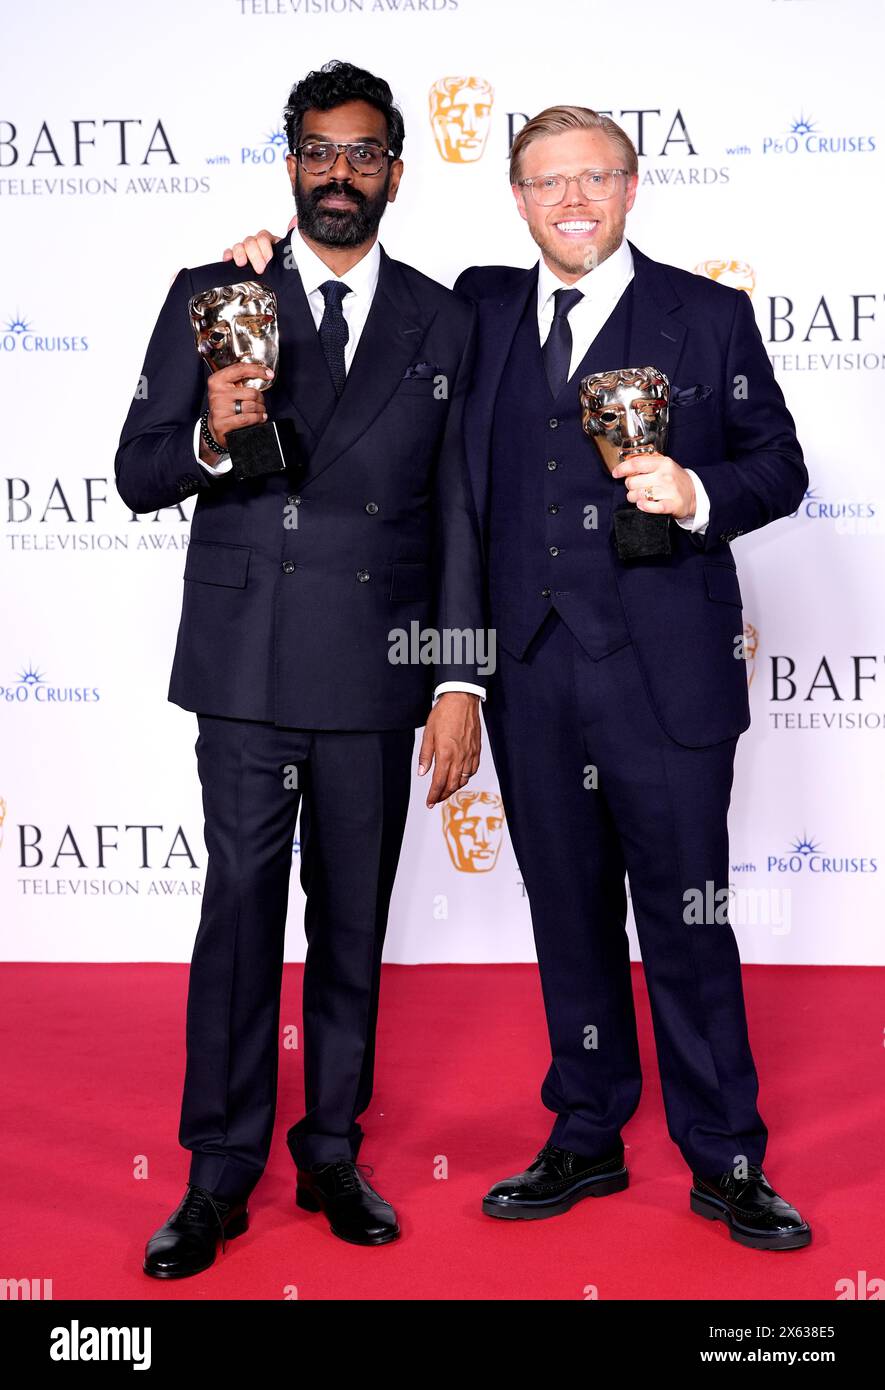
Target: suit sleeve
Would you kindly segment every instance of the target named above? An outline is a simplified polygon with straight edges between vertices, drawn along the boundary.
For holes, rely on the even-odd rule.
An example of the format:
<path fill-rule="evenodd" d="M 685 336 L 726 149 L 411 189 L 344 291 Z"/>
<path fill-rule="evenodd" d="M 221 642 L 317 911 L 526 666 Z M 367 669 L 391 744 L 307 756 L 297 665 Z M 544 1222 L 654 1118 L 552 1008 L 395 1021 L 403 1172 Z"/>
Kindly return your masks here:
<path fill-rule="evenodd" d="M 809 482 L 794 423 L 772 369 L 747 293 L 739 290 L 735 298 L 735 307 L 725 362 L 723 387 L 727 448 L 726 458 L 707 465 L 693 465 L 710 499 L 710 521 L 704 534 L 691 537 L 699 547 L 708 550 L 797 510 Z"/>
<path fill-rule="evenodd" d="M 476 313 L 471 311 L 469 330 L 454 382 L 451 387 L 448 413 L 437 465 L 435 519 L 438 584 L 437 625 L 442 641 L 442 661 L 435 669 L 435 688 L 446 681 L 486 688 L 494 666 L 494 650 L 486 623 L 479 529 L 469 484 L 463 434 L 464 403 L 470 381 L 475 353 Z"/>
<path fill-rule="evenodd" d="M 148 512 L 179 504 L 184 498 L 204 490 L 225 485 L 222 477 L 215 478 L 199 465 L 194 454 L 194 423 L 205 408 L 206 372 L 195 345 L 189 314 L 189 302 L 194 292 L 188 270 L 181 269 L 170 288 L 150 340 L 142 371 L 143 390 L 134 398 L 122 431 L 115 459 L 116 486 L 121 498 L 135 513 Z"/>

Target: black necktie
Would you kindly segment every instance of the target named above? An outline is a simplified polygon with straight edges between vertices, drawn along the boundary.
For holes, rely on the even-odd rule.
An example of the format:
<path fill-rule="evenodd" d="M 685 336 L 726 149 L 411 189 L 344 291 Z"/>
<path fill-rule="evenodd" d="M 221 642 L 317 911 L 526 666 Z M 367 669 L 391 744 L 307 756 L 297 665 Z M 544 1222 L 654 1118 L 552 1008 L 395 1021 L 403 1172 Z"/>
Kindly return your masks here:
<path fill-rule="evenodd" d="M 321 344 L 330 372 L 336 393 L 340 397 L 345 385 L 346 376 L 344 350 L 349 336 L 349 330 L 342 311 L 342 299 L 349 291 L 349 287 L 341 281 L 330 280 L 318 286 L 324 298 L 324 312 L 318 331 Z"/>
<path fill-rule="evenodd" d="M 557 396 L 568 379 L 573 342 L 568 316 L 571 310 L 583 297 L 583 293 L 576 289 L 560 289 L 554 292 L 554 317 L 550 330 L 543 347 L 543 360 L 552 395 Z"/>

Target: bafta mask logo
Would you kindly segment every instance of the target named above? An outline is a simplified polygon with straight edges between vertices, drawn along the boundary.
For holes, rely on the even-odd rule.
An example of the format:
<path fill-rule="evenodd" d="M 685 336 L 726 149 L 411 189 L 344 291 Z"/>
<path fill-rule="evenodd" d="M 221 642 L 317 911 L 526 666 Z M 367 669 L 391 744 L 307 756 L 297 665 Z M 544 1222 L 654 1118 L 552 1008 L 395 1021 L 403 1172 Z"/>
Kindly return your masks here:
<path fill-rule="evenodd" d="M 256 363 L 276 371 L 279 352 L 279 339 L 276 298 L 272 290 L 253 280 L 210 289 L 196 295 L 190 300 L 190 314 L 198 351 L 213 372 L 238 362 Z M 267 378 L 249 378 L 244 384 L 250 388 L 264 390 L 268 384 Z"/>
<path fill-rule="evenodd" d="M 655 366 L 594 373 L 582 379 L 580 389 L 583 430 L 595 442 L 602 458 L 610 472 L 628 455 L 656 451 L 665 452 L 669 412 L 669 380 Z"/>
<path fill-rule="evenodd" d="M 480 159 L 484 151 L 490 127 L 493 101 L 493 89 L 487 80 L 473 76 L 446 76 L 434 82 L 429 95 L 431 125 L 439 154 L 446 162 L 461 163 L 475 162 Z"/>
<path fill-rule="evenodd" d="M 733 288 L 744 290 L 751 296 L 755 287 L 755 270 L 746 262 L 738 260 L 725 260 L 711 259 L 700 263 L 694 267 L 694 272 L 723 283 Z"/>
<path fill-rule="evenodd" d="M 464 873 L 487 873 L 495 867 L 503 840 L 504 812 L 502 800 L 499 794 L 465 788 L 451 796 L 442 806 L 443 832 L 450 857 L 455 868 Z"/>
<path fill-rule="evenodd" d="M 755 673 L 755 660 L 759 644 L 759 636 L 758 631 L 753 624 L 745 619 L 743 627 L 743 647 L 744 655 L 747 665 L 748 687 L 752 685 Z"/>

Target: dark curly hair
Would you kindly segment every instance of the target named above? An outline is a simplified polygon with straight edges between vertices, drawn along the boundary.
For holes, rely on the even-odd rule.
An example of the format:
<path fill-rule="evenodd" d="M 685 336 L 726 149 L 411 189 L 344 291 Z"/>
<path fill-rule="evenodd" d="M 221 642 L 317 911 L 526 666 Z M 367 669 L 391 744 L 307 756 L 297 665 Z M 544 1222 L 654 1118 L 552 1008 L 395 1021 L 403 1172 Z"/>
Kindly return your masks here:
<path fill-rule="evenodd" d="M 327 111 L 350 101 L 363 101 L 374 107 L 386 117 L 388 132 L 388 145 L 396 159 L 401 154 L 404 138 L 404 123 L 402 113 L 394 102 L 390 87 L 385 80 L 347 62 L 332 59 L 319 70 L 310 72 L 293 86 L 283 113 L 289 150 L 293 151 L 300 142 L 304 113 L 310 109 Z"/>

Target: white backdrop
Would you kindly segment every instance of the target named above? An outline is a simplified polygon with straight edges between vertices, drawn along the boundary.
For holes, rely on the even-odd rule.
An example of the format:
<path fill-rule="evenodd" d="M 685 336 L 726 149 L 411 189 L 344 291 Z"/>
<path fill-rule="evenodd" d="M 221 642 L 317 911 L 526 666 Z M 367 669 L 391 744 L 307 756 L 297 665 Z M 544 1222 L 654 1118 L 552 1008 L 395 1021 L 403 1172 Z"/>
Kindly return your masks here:
<path fill-rule="evenodd" d="M 166 702 L 191 508 L 133 520 L 114 490 L 113 455 L 155 317 L 176 269 L 215 259 L 234 238 L 263 224 L 282 232 L 291 214 L 280 114 L 293 79 L 336 56 L 386 75 L 404 111 L 406 177 L 381 229 L 386 249 L 449 284 L 467 263 L 532 263 L 534 247 L 514 209 L 506 175 L 510 137 L 529 115 L 556 101 L 610 110 L 641 147 L 640 193 L 627 225 L 631 240 L 656 259 L 718 275 L 747 287 L 806 452 L 812 487 L 798 515 L 734 543 L 750 635 L 752 728 L 740 741 L 731 822 L 735 924 L 744 961 L 885 963 L 882 798 L 885 680 L 882 610 L 885 501 L 878 410 L 885 377 L 881 61 L 885 12 L 878 0 L 746 0 L 740 8 L 681 0 L 633 0 L 628 12 L 595 0 L 154 0 L 149 4 L 45 2 L 6 12 L 0 124 L 0 377 L 3 392 L 2 577 L 5 602 L 0 673 L 3 955 L 20 960 L 189 960 L 206 857 L 194 751 L 196 717 Z M 426 812 L 418 779 L 392 913 L 386 959 L 403 962 L 531 960 L 530 919 L 513 853 L 490 805 L 486 859 L 445 840 L 441 811 Z M 446 158 L 433 138 L 428 93 L 441 76 L 481 77 L 493 92 L 472 158 Z M 294 873 L 286 957 L 302 958 L 301 893 Z M 488 753 L 475 785 L 497 791 Z"/>

